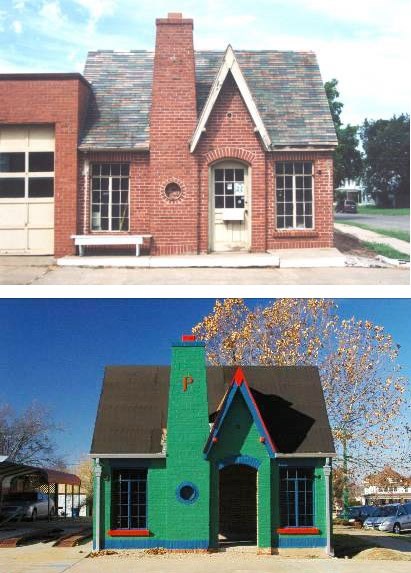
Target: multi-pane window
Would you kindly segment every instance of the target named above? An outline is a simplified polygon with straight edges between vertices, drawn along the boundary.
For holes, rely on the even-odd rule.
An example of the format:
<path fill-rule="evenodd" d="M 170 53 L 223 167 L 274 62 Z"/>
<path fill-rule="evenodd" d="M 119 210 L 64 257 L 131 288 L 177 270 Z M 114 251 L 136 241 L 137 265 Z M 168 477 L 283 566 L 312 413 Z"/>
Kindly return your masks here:
<path fill-rule="evenodd" d="M 280 512 L 281 526 L 286 527 L 298 527 L 313 526 L 314 522 L 313 495 L 313 468 L 307 468 L 285 467 L 287 468 L 280 468 Z"/>
<path fill-rule="evenodd" d="M 112 527 L 115 529 L 145 529 L 147 526 L 147 469 L 118 469 L 113 472 L 112 489 Z"/>
<path fill-rule="evenodd" d="M 239 168 L 235 169 L 231 168 L 222 168 L 214 170 L 215 209 L 232 208 L 244 208 L 245 183 L 244 182 L 244 168 Z"/>
<path fill-rule="evenodd" d="M 129 228 L 129 164 L 125 163 L 101 163 L 92 165 L 91 182 L 91 228 L 95 231 L 127 231 Z"/>
<path fill-rule="evenodd" d="M 0 152 L 0 197 L 5 199 L 10 198 L 16 199 L 23 198 L 49 198 L 54 196 L 54 152 L 12 151 L 14 152 Z"/>
<path fill-rule="evenodd" d="M 277 229 L 298 229 L 302 228 L 307 229 L 313 228 L 313 162 L 276 162 L 276 195 Z"/>

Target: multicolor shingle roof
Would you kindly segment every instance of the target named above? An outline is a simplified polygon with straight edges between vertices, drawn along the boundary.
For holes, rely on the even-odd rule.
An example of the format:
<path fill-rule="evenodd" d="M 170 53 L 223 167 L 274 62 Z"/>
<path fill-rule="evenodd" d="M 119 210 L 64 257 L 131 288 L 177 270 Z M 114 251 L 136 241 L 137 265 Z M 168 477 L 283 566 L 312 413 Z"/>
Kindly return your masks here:
<path fill-rule="evenodd" d="M 315 54 L 311 52 L 266 51 L 235 51 L 236 57 L 271 139 L 273 147 L 280 146 L 337 145 L 335 131 Z M 79 148 L 116 149 L 136 149 L 149 146 L 149 120 L 154 53 L 145 51 L 118 52 L 108 51 L 98 51 L 88 53 L 84 75 L 92 85 L 94 97 L 90 104 L 86 125 Z M 195 55 L 196 67 L 197 110 L 199 116 L 208 96 L 211 86 L 223 59 L 224 51 L 196 51 Z"/>

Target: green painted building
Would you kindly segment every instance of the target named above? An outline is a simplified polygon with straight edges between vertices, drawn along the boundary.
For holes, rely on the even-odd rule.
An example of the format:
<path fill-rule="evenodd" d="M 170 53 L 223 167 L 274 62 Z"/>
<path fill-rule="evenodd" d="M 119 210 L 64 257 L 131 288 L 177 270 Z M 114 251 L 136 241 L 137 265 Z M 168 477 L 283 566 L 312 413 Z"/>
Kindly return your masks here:
<path fill-rule="evenodd" d="M 330 472 L 334 448 L 318 372 L 315 367 L 206 367 L 204 346 L 188 336 L 173 346 L 171 366 L 112 366 L 106 368 L 96 421 L 91 451 L 94 462 L 95 486 L 94 511 L 94 548 L 161 548 L 181 550 L 213 550 L 234 544 L 256 545 L 259 551 L 276 552 L 287 549 L 315 549 L 331 553 Z"/>

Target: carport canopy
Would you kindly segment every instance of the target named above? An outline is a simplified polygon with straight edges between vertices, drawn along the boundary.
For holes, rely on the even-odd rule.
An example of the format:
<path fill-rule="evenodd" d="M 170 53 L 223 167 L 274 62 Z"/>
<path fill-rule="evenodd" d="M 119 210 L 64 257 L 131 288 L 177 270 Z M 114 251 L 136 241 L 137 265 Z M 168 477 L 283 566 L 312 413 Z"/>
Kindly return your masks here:
<path fill-rule="evenodd" d="M 71 473 L 60 471 L 54 469 L 38 467 L 34 466 L 9 462 L 7 460 L 0 463 L 0 485 L 5 478 L 11 478 L 35 474 L 42 478 L 43 483 L 50 484 L 61 484 L 81 486 L 81 481 L 79 477 Z"/>

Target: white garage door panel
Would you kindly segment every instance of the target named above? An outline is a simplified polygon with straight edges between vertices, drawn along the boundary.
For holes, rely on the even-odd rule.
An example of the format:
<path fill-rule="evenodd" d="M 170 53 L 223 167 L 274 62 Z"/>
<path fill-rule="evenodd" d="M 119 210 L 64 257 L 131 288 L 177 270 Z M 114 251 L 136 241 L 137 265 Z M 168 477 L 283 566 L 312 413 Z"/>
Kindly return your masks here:
<path fill-rule="evenodd" d="M 0 227 L 7 228 L 20 227 L 24 226 L 26 222 L 27 208 L 26 203 L 0 203 Z"/>
<path fill-rule="evenodd" d="M 53 229 L 28 229 L 28 249 L 31 253 L 42 254 L 49 254 L 54 252 L 54 233 Z"/>
<path fill-rule="evenodd" d="M 54 151 L 54 128 L 51 126 L 46 127 L 44 126 L 31 126 L 28 131 L 28 147 L 30 151 Z"/>
<path fill-rule="evenodd" d="M 52 177 L 54 173 L 43 174 L 29 171 L 30 160 L 30 152 L 54 152 L 55 146 L 54 127 L 50 125 L 36 125 L 16 126 L 0 125 L 0 152 L 25 152 L 25 171 L 20 174 L 2 172 L 2 177 L 25 177 L 25 197 L 16 199 L 3 197 L 0 201 L 0 254 L 43 255 L 49 255 L 54 253 L 54 198 L 37 198 L 28 196 L 29 188 L 28 177 Z"/>
<path fill-rule="evenodd" d="M 44 227 L 52 228 L 54 219 L 54 201 L 50 202 L 43 203 L 28 203 L 28 222 L 29 226 Z"/>
<path fill-rule="evenodd" d="M 25 229 L 0 229 L 0 253 L 5 253 L 3 254 L 22 252 L 26 250 L 26 233 Z"/>

